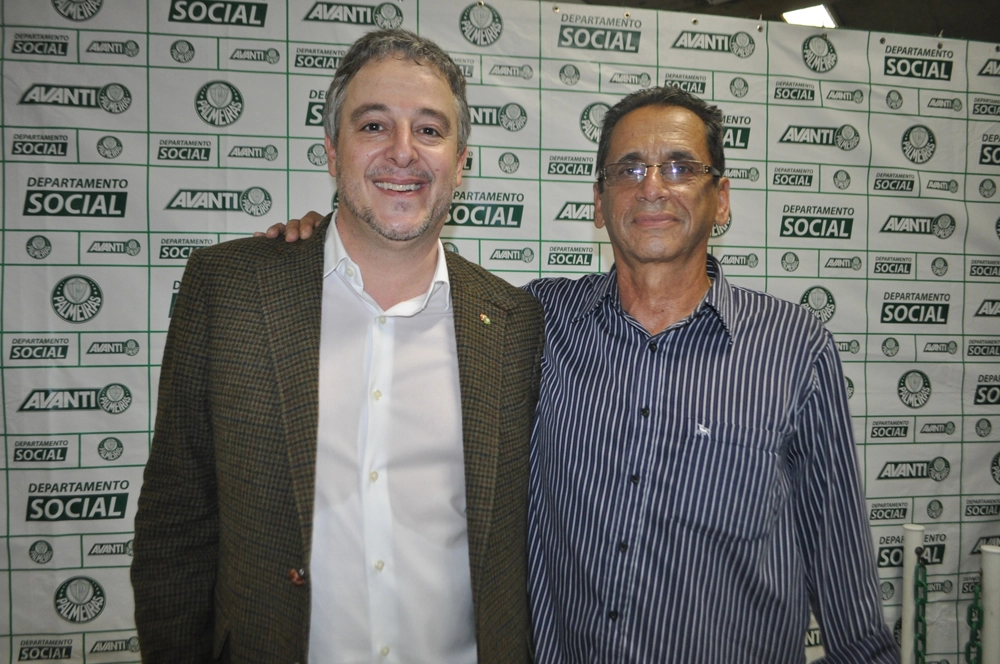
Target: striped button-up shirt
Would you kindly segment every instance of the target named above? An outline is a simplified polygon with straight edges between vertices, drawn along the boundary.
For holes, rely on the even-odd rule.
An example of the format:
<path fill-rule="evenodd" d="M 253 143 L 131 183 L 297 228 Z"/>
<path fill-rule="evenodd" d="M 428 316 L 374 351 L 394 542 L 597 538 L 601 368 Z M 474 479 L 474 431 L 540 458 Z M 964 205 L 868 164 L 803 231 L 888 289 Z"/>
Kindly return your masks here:
<path fill-rule="evenodd" d="M 727 283 L 715 258 L 707 257 L 712 286 L 694 313 L 653 337 L 621 307 L 615 273 L 535 281 L 527 287 L 545 307 L 546 337 L 540 398 L 533 440 L 529 553 L 537 661 L 541 664 L 583 663 L 772 664 L 805 662 L 804 643 L 811 607 L 818 619 L 828 662 L 898 662 L 898 650 L 883 619 L 870 534 L 865 515 L 842 370 L 832 337 L 812 314 L 796 305 Z"/>

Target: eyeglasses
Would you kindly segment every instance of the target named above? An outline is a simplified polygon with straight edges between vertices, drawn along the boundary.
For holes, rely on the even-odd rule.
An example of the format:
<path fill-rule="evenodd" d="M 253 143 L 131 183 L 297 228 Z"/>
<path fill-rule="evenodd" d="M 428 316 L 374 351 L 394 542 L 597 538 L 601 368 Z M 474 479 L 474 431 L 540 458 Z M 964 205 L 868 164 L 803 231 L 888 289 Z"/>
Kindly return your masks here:
<path fill-rule="evenodd" d="M 598 179 L 605 181 L 611 186 L 620 185 L 636 185 L 642 183 L 651 169 L 657 166 L 660 170 L 661 177 L 667 184 L 685 184 L 691 182 L 698 176 L 705 174 L 710 174 L 717 178 L 723 174 L 714 167 L 698 161 L 688 160 L 651 164 L 629 161 L 610 164 L 600 170 Z"/>

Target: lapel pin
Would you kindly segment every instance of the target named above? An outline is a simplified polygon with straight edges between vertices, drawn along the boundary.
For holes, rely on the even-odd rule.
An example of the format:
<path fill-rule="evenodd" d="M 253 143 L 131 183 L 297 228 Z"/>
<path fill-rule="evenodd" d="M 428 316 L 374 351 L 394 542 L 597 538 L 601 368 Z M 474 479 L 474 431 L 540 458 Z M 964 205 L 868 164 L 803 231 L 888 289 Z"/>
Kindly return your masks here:
<path fill-rule="evenodd" d="M 489 325 L 491 322 L 490 318 L 484 313 L 480 313 L 480 319 L 484 324 Z"/>

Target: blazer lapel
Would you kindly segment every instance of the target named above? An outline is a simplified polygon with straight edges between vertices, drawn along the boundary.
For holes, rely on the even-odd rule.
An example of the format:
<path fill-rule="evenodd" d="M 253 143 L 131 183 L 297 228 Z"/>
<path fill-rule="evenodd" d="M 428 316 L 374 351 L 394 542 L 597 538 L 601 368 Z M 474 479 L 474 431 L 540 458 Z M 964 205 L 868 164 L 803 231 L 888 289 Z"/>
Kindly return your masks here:
<path fill-rule="evenodd" d="M 273 359 L 276 384 L 281 404 L 282 423 L 285 431 L 293 488 L 299 515 L 306 561 L 311 560 L 312 526 L 315 481 L 316 441 L 318 422 L 318 378 L 325 232 L 329 222 L 328 216 L 310 240 L 289 246 L 275 258 L 260 265 L 257 275 L 262 310 L 268 337 L 267 350 Z"/>
<path fill-rule="evenodd" d="M 460 383 L 463 429 L 468 535 L 473 598 L 477 599 L 491 528 L 497 467 L 500 393 L 500 364 L 505 332 L 506 309 L 488 296 L 484 289 L 477 287 L 477 276 L 452 258 L 451 251 L 447 253 L 452 298 Z"/>

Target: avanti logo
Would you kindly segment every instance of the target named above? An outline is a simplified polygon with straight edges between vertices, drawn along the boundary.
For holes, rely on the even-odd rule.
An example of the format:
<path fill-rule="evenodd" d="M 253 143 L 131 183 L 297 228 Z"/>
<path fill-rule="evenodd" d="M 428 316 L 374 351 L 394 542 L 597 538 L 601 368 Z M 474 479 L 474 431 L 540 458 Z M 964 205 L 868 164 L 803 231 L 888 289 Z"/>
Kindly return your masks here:
<path fill-rule="evenodd" d="M 924 424 L 919 433 L 926 434 L 936 434 L 953 435 L 957 429 L 953 421 L 948 421 L 946 422 L 929 422 Z"/>
<path fill-rule="evenodd" d="M 468 6 L 462 11 L 459 21 L 459 28 L 464 38 L 471 44 L 482 47 L 489 46 L 495 43 L 503 33 L 503 20 L 499 12 L 493 7 L 483 2 L 477 2 Z"/>
<path fill-rule="evenodd" d="M 133 339 L 129 339 L 125 341 L 95 341 L 91 343 L 86 352 L 89 355 L 126 355 L 132 357 L 138 354 L 140 347 L 139 343 Z"/>
<path fill-rule="evenodd" d="M 977 75 L 982 76 L 987 76 L 1000 77 L 1000 60 L 996 59 L 988 59 L 979 71 Z"/>
<path fill-rule="evenodd" d="M 140 51 L 139 44 L 133 40 L 129 40 L 124 42 L 108 41 L 93 41 L 87 47 L 86 52 L 114 55 L 125 55 L 129 57 L 134 57 L 138 55 Z"/>
<path fill-rule="evenodd" d="M 829 90 L 826 96 L 827 100 L 852 102 L 859 104 L 863 103 L 865 96 L 864 92 L 858 88 L 854 90 Z"/>
<path fill-rule="evenodd" d="M 901 149 L 904 156 L 910 161 L 917 164 L 924 164 L 932 158 L 936 150 L 936 138 L 932 131 L 924 125 L 915 125 L 908 128 L 904 133 L 901 140 Z"/>
<path fill-rule="evenodd" d="M 280 53 L 276 48 L 260 49 L 237 48 L 230 54 L 230 60 L 237 61 L 242 61 L 265 62 L 269 64 L 277 64 L 280 60 Z"/>
<path fill-rule="evenodd" d="M 747 254 L 724 254 L 719 261 L 722 266 L 735 266 L 748 267 L 752 269 L 756 268 L 759 263 L 759 258 L 755 253 Z"/>
<path fill-rule="evenodd" d="M 923 235 L 933 235 L 941 239 L 946 239 L 952 235 L 956 229 L 957 225 L 953 216 L 946 213 L 933 217 L 925 217 L 894 215 L 890 215 L 879 231 L 883 233 L 889 233 Z"/>
<path fill-rule="evenodd" d="M 97 14 L 101 10 L 104 0 L 52 0 L 53 8 L 63 17 L 69 20 L 79 22 L 88 20 Z"/>
<path fill-rule="evenodd" d="M 264 159 L 268 161 L 274 161 L 279 155 L 279 150 L 273 145 L 269 144 L 265 146 L 244 146 L 236 145 L 231 148 L 228 157 L 232 158 L 255 159 Z"/>
<path fill-rule="evenodd" d="M 1000 546 L 1000 534 L 996 535 L 980 537 L 970 552 L 971 555 L 980 555 L 982 550 L 982 546 L 986 545 L 991 546 Z"/>
<path fill-rule="evenodd" d="M 821 286 L 813 286 L 805 291 L 800 299 L 800 305 L 812 313 L 824 323 L 828 322 L 834 317 L 836 310 L 836 303 L 833 294 L 828 290 Z"/>
<path fill-rule="evenodd" d="M 133 557 L 133 540 L 129 540 L 124 542 L 95 542 L 91 547 L 87 555 L 93 556 L 123 555 Z"/>
<path fill-rule="evenodd" d="M 585 107 L 580 116 L 579 125 L 582 133 L 588 140 L 594 143 L 598 142 L 605 115 L 611 109 L 608 105 L 602 102 L 594 102 Z"/>
<path fill-rule="evenodd" d="M 647 72 L 637 73 L 616 72 L 609 78 L 609 83 L 636 86 L 643 88 L 649 87 L 652 82 L 652 78 Z M 664 84 L 669 86 L 669 83 Z"/>
<path fill-rule="evenodd" d="M 938 456 L 930 461 L 894 461 L 886 462 L 876 478 L 882 480 L 917 479 L 931 479 L 939 483 L 947 478 L 950 473 L 950 463 L 943 457 Z"/>
<path fill-rule="evenodd" d="M 166 207 L 169 210 L 201 210 L 224 211 L 242 211 L 252 216 L 257 217 L 267 214 L 271 208 L 272 202 L 270 194 L 262 188 L 254 186 L 242 191 L 224 190 L 207 190 L 185 189 L 178 190 Z"/>
<path fill-rule="evenodd" d="M 957 353 L 959 346 L 956 341 L 938 342 L 928 341 L 924 347 L 924 353 L 945 353 L 953 355 Z"/>
<path fill-rule="evenodd" d="M 489 73 L 494 76 L 518 78 L 529 80 L 533 77 L 533 70 L 531 66 L 527 64 L 522 65 L 500 64 L 494 64 Z"/>
<path fill-rule="evenodd" d="M 101 87 L 33 84 L 21 97 L 18 103 L 28 105 L 46 105 L 87 108 L 100 108 L 111 114 L 119 114 L 128 110 L 132 102 L 132 96 L 127 87 L 118 83 L 112 83 Z"/>
<path fill-rule="evenodd" d="M 525 109 L 519 104 L 512 102 L 501 107 L 493 106 L 470 106 L 471 121 L 473 125 L 488 126 L 499 126 L 508 131 L 516 132 L 524 128 L 527 122 L 527 114 Z"/>
<path fill-rule="evenodd" d="M 829 257 L 825 265 L 826 268 L 843 269 L 850 269 L 858 272 L 863 266 L 863 262 L 861 258 L 857 256 L 851 257 Z"/>
<path fill-rule="evenodd" d="M 87 410 L 103 410 L 110 414 L 117 415 L 128 409 L 132 402 L 131 392 L 124 384 L 113 383 L 101 388 L 59 388 L 51 389 L 45 388 L 32 390 L 18 409 L 19 412 L 42 412 L 66 410 L 76 411 Z"/>
<path fill-rule="evenodd" d="M 92 653 L 118 652 L 127 652 L 138 653 L 140 650 L 139 638 L 136 636 L 126 638 L 107 640 L 99 640 L 95 641 L 89 652 Z"/>
<path fill-rule="evenodd" d="M 68 49 L 69 39 L 67 35 L 58 34 L 15 33 L 11 49 L 12 54 L 18 54 L 36 56 L 49 56 L 64 57 L 68 56 Z"/>
<path fill-rule="evenodd" d="M 261 2 L 252 2 L 228 0 L 171 0 L 168 21 L 186 23 L 251 27 L 261 28 L 265 26 L 268 4 Z"/>
<path fill-rule="evenodd" d="M 96 254 L 125 254 L 131 256 L 135 256 L 139 254 L 141 250 L 141 245 L 139 241 L 135 239 L 129 239 L 127 240 L 94 240 L 87 249 L 87 253 Z"/>
<path fill-rule="evenodd" d="M 522 249 L 509 249 L 495 248 L 490 257 L 491 260 L 511 261 L 520 261 L 526 263 L 530 263 L 534 260 L 535 254 L 531 248 L 526 247 Z"/>
<path fill-rule="evenodd" d="M 958 98 L 931 98 L 927 104 L 927 108 L 953 110 L 957 112 L 962 110 L 964 106 L 962 100 Z"/>
<path fill-rule="evenodd" d="M 377 6 L 354 4 L 345 4 L 326 2 L 316 2 L 305 16 L 303 20 L 363 25 L 374 25 L 380 28 L 387 29 L 399 28 L 402 24 L 404 19 L 402 10 L 395 4 L 386 2 Z"/>
<path fill-rule="evenodd" d="M 68 579 L 57 588 L 54 599 L 56 611 L 60 617 L 69 622 L 78 624 L 92 621 L 102 613 L 106 604 L 106 597 L 102 586 L 96 581 L 88 577 L 79 576 Z"/>
<path fill-rule="evenodd" d="M 917 409 L 926 405 L 930 398 L 932 391 L 930 379 L 924 372 L 917 370 L 911 370 L 904 373 L 897 382 L 897 395 L 902 403 L 908 408 Z"/>
<path fill-rule="evenodd" d="M 225 81 L 211 81 L 202 86 L 198 91 L 195 97 L 195 108 L 198 115 L 205 123 L 217 127 L 225 127 L 231 125 L 239 119 L 244 109 L 244 102 L 241 92 L 233 85 Z"/>
<path fill-rule="evenodd" d="M 981 303 L 974 315 L 976 317 L 1000 317 L 1000 299 L 984 299 Z"/>
<path fill-rule="evenodd" d="M 742 31 L 732 34 L 700 32 L 692 31 L 682 31 L 670 48 L 680 49 L 730 53 L 742 59 L 748 58 L 754 53 L 755 43 L 751 35 Z"/>
<path fill-rule="evenodd" d="M 841 150 L 848 151 L 855 149 L 860 144 L 860 134 L 853 126 L 846 124 L 836 128 L 832 127 L 788 126 L 779 141 L 781 143 L 787 143 L 826 146 L 835 146 Z"/>
<path fill-rule="evenodd" d="M 814 35 L 809 37 L 804 41 L 801 49 L 804 64 L 811 70 L 818 73 L 824 73 L 833 69 L 838 61 L 837 52 L 832 42 L 824 35 Z"/>
<path fill-rule="evenodd" d="M 564 203 L 560 210 L 556 215 L 555 220 L 560 221 L 575 221 L 594 222 L 594 215 L 595 207 L 593 202 L 588 202 L 584 201 L 578 202 L 568 202 Z"/>

